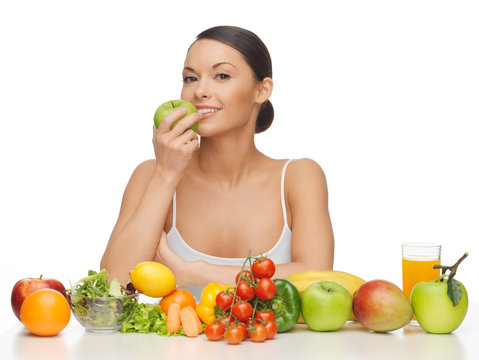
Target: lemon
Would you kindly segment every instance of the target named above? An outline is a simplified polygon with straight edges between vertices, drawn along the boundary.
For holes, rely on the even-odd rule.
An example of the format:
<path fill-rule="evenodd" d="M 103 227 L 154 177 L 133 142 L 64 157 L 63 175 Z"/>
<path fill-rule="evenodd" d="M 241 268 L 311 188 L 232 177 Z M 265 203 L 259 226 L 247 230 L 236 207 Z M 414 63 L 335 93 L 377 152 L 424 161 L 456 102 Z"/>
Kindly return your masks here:
<path fill-rule="evenodd" d="M 133 285 L 138 291 L 147 296 L 152 297 L 163 297 L 173 292 L 176 286 L 176 280 L 171 270 L 163 264 L 157 262 L 148 261 L 137 264 L 136 266 L 129 274 Z"/>

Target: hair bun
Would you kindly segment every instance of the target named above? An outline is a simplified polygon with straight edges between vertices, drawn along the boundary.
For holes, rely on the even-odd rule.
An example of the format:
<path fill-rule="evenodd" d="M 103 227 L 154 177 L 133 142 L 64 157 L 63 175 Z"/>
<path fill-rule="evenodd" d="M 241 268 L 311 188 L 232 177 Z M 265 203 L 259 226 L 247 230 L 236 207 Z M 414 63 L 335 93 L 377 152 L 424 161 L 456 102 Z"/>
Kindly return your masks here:
<path fill-rule="evenodd" d="M 274 109 L 272 104 L 269 99 L 267 101 L 263 103 L 260 107 L 256 121 L 255 129 L 255 133 L 260 133 L 268 129 L 271 125 L 273 121 L 274 117 Z"/>

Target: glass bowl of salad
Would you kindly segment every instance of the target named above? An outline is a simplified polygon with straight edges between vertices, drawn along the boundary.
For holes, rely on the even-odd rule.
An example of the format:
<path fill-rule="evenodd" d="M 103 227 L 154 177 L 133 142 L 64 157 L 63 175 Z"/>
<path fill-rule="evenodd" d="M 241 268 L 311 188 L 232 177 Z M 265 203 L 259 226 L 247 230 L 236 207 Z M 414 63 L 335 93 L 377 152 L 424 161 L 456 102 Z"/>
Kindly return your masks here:
<path fill-rule="evenodd" d="M 119 330 L 124 322 L 128 321 L 132 315 L 137 304 L 139 295 L 133 288 L 123 287 L 117 279 L 113 279 L 110 283 L 108 280 L 108 274 L 106 270 L 102 270 L 98 272 L 90 270 L 87 277 L 80 279 L 72 288 L 67 290 L 67 296 L 72 312 L 80 324 L 90 331 L 103 332 L 111 332 Z"/>

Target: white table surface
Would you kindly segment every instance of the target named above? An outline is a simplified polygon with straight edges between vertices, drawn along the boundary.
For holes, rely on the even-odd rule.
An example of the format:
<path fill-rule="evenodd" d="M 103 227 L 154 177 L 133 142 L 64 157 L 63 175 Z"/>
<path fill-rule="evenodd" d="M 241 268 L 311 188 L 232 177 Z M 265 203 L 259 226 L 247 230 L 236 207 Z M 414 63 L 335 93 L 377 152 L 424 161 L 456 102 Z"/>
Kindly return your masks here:
<path fill-rule="evenodd" d="M 401 329 L 385 334 L 369 332 L 355 322 L 348 322 L 340 331 L 323 333 L 310 331 L 305 325 L 296 325 L 290 332 L 279 334 L 272 340 L 261 343 L 254 343 L 248 340 L 236 346 L 228 345 L 225 341 L 209 343 L 203 334 L 195 338 L 179 337 L 162 337 L 156 334 L 95 333 L 87 331 L 72 317 L 70 323 L 59 335 L 52 337 L 39 337 L 31 334 L 19 323 L 12 327 L 1 336 L 1 359 L 49 360 L 82 359 L 226 359 L 329 359 L 432 359 L 436 360 L 479 359 L 479 331 L 477 326 L 479 318 L 479 303 L 471 303 L 464 323 L 453 334 L 441 335 L 428 334 L 419 327 L 409 325 Z"/>

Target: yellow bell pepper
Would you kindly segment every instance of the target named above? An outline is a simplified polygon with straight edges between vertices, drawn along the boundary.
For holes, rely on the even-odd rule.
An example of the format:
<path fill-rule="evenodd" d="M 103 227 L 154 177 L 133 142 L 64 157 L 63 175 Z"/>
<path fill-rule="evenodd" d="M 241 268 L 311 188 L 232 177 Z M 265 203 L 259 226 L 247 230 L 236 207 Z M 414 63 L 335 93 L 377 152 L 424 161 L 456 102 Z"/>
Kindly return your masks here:
<path fill-rule="evenodd" d="M 214 311 L 216 304 L 216 297 L 218 293 L 227 289 L 232 286 L 227 286 L 216 283 L 210 283 L 202 289 L 202 294 L 200 303 L 198 303 L 195 309 L 197 314 L 203 323 L 207 325 L 215 321 L 215 315 Z"/>

